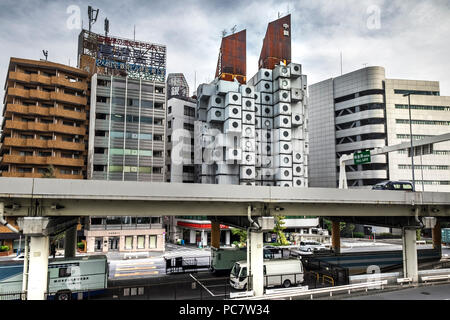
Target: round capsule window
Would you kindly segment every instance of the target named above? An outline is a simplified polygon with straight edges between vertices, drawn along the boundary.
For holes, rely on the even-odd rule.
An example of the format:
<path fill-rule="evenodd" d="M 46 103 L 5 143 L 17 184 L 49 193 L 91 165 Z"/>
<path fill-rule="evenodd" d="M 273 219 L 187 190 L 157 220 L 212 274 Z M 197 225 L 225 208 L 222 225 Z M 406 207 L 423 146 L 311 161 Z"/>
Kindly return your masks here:
<path fill-rule="evenodd" d="M 265 101 L 268 101 L 266 102 L 270 101 L 270 96 L 266 95 L 265 97 Z"/>
<path fill-rule="evenodd" d="M 221 117 L 222 114 L 221 111 L 216 111 L 215 113 L 216 117 Z"/>
<path fill-rule="evenodd" d="M 270 89 L 270 85 L 271 84 L 267 83 L 264 85 L 265 89 Z"/>
<path fill-rule="evenodd" d="M 289 107 L 287 105 L 283 105 L 282 109 L 283 109 L 284 112 L 288 112 L 289 111 Z"/>
<path fill-rule="evenodd" d="M 233 155 L 236 156 L 238 155 L 238 151 L 237 150 L 233 150 Z"/>
<path fill-rule="evenodd" d="M 249 114 L 246 115 L 246 120 L 249 121 L 253 120 L 252 119 L 252 116 Z"/>
<path fill-rule="evenodd" d="M 283 131 L 283 136 L 287 138 L 289 136 L 289 132 L 287 131 Z"/>
<path fill-rule="evenodd" d="M 299 115 L 296 115 L 295 118 L 296 121 L 300 121 L 301 119 Z"/>
<path fill-rule="evenodd" d="M 270 126 L 270 121 L 268 120 L 265 121 L 265 126 L 268 127 Z"/>
<path fill-rule="evenodd" d="M 245 90 L 246 94 L 251 94 L 252 92 L 251 88 L 247 87 Z"/>
<path fill-rule="evenodd" d="M 246 174 L 250 176 L 251 174 L 252 176 L 252 170 L 251 169 L 247 169 L 246 172 Z"/>
<path fill-rule="evenodd" d="M 271 136 L 270 132 L 267 132 L 266 134 L 266 138 L 269 139 L 271 138 Z"/>
<path fill-rule="evenodd" d="M 232 126 L 235 128 L 237 128 L 239 124 L 237 122 L 233 122 Z"/>
<path fill-rule="evenodd" d="M 282 82 L 282 86 L 286 87 L 287 85 L 288 87 L 288 81 L 287 80 L 283 80 Z"/>
<path fill-rule="evenodd" d="M 299 166 L 296 167 L 296 172 L 299 173 L 301 172 L 301 167 Z"/>
<path fill-rule="evenodd" d="M 294 66 L 294 69 L 297 73 L 299 70 L 299 66 Z"/>
<path fill-rule="evenodd" d="M 301 184 L 301 180 L 297 180 L 296 183 L 299 187 Z"/>
<path fill-rule="evenodd" d="M 282 73 L 287 73 L 288 69 L 287 71 L 287 68 L 284 67 L 281 69 Z"/>
<path fill-rule="evenodd" d="M 283 160 L 285 164 L 288 164 L 290 162 L 288 157 L 284 157 Z"/>
<path fill-rule="evenodd" d="M 289 184 L 287 183 L 283 185 L 286 187 L 289 187 Z"/>
<path fill-rule="evenodd" d="M 248 127 L 245 129 L 245 133 L 248 135 L 250 135 L 252 133 L 252 129 Z"/>
<path fill-rule="evenodd" d="M 271 74 L 267 71 L 265 71 L 264 75 L 266 76 L 264 77 L 269 77 L 270 75 Z"/>
<path fill-rule="evenodd" d="M 238 99 L 238 95 L 234 94 L 233 96 L 232 94 L 232 99 L 235 101 L 239 100 Z"/>
<path fill-rule="evenodd" d="M 282 95 L 283 98 L 286 99 L 289 97 L 288 93 L 284 92 Z"/>
<path fill-rule="evenodd" d="M 246 146 L 247 148 L 251 148 L 252 147 L 252 143 L 250 141 L 246 141 Z"/>
<path fill-rule="evenodd" d="M 252 106 L 252 102 L 249 100 L 247 100 L 245 104 L 246 104 L 247 107 L 251 107 Z"/>
<path fill-rule="evenodd" d="M 233 108 L 232 110 L 233 114 L 236 114 L 234 115 L 238 114 L 239 110 L 237 108 Z"/>
<path fill-rule="evenodd" d="M 249 162 L 252 160 L 252 156 L 251 155 L 247 155 L 246 157 L 246 161 Z"/>
<path fill-rule="evenodd" d="M 286 118 L 284 118 L 283 121 L 284 124 L 288 124 L 289 122 L 290 121 Z"/>
<path fill-rule="evenodd" d="M 290 172 L 287 170 L 284 171 L 284 176 L 287 177 L 290 175 Z"/>
<path fill-rule="evenodd" d="M 269 151 L 271 151 L 271 147 L 270 146 L 266 146 L 266 150 Z"/>
<path fill-rule="evenodd" d="M 301 154 L 300 153 L 296 153 L 296 159 L 299 160 L 301 159 Z"/>
<path fill-rule="evenodd" d="M 264 110 L 266 114 L 269 114 L 270 112 L 270 108 L 265 108 L 265 110 Z"/>
<path fill-rule="evenodd" d="M 289 145 L 288 144 L 284 144 L 283 147 L 284 150 L 288 150 L 289 149 Z"/>
<path fill-rule="evenodd" d="M 222 102 L 221 98 L 217 97 L 216 96 L 215 101 L 218 105 L 219 104 Z"/>

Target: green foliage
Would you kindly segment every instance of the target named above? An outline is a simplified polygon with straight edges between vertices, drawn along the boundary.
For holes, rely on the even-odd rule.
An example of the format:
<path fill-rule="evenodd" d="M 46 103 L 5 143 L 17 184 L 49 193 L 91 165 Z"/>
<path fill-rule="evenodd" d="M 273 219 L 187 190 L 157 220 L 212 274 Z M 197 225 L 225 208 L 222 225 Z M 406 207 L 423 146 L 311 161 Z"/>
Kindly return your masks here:
<path fill-rule="evenodd" d="M 2 245 L 4 246 L 0 246 L 0 252 L 5 252 L 10 250 L 10 247 L 6 245 Z"/>
<path fill-rule="evenodd" d="M 84 243 L 82 242 L 78 242 L 77 245 L 78 249 L 83 250 L 84 250 Z"/>
<path fill-rule="evenodd" d="M 354 232 L 353 235 L 354 238 L 363 238 L 365 237 L 363 232 Z"/>
<path fill-rule="evenodd" d="M 324 222 L 326 227 L 330 234 L 332 233 L 332 222 L 331 220 L 323 219 Z M 340 222 L 340 231 L 343 231 L 346 227 L 346 223 L 344 222 Z M 353 227 L 351 231 L 354 230 L 355 226 L 353 225 L 352 225 Z"/>
<path fill-rule="evenodd" d="M 55 169 L 53 165 L 49 165 L 47 168 L 47 170 L 44 174 L 43 172 L 42 178 L 56 178 L 55 171 Z"/>
<path fill-rule="evenodd" d="M 239 236 L 239 240 L 238 245 L 241 246 L 246 244 L 247 240 L 247 234 L 246 230 L 242 229 L 234 228 L 232 230 L 232 234 L 235 235 Z M 237 242 L 236 240 L 235 242 Z"/>
<path fill-rule="evenodd" d="M 273 230 L 273 232 L 277 234 L 277 243 L 280 245 L 288 245 L 289 243 L 286 238 L 284 231 L 287 228 L 284 226 L 285 222 L 284 223 L 285 216 L 278 215 L 276 216 L 275 217 L 275 226 Z"/>
<path fill-rule="evenodd" d="M 416 240 L 421 240 L 422 239 L 421 234 L 421 229 L 417 229 L 416 232 Z"/>

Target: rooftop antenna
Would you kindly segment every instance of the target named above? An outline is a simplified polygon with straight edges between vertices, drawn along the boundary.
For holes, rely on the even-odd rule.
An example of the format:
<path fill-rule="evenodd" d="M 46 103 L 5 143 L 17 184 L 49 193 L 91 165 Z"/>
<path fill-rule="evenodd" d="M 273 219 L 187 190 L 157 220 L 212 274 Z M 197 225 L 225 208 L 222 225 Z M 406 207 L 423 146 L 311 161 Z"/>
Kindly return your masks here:
<path fill-rule="evenodd" d="M 48 50 L 42 50 L 43 53 L 45 57 L 45 61 L 47 61 L 48 57 Z"/>
<path fill-rule="evenodd" d="M 343 64 L 342 51 L 340 54 L 340 62 L 341 76 L 343 73 Z"/>
<path fill-rule="evenodd" d="M 96 22 L 98 17 L 99 9 L 94 9 L 90 6 L 88 6 L 88 10 L 89 24 L 89 32 L 91 32 L 92 25 Z"/>
<path fill-rule="evenodd" d="M 363 63 L 363 66 L 366 68 L 368 64 L 367 63 Z"/>
<path fill-rule="evenodd" d="M 227 35 L 227 31 L 225 30 L 226 29 L 222 30 L 222 37 L 225 37 Z"/>
<path fill-rule="evenodd" d="M 237 28 L 237 25 L 234 25 L 231 29 L 231 33 L 234 34 Z"/>
<path fill-rule="evenodd" d="M 108 18 L 105 18 L 104 23 L 105 38 L 106 36 L 107 38 L 109 31 L 109 22 Z"/>
<path fill-rule="evenodd" d="M 134 25 L 134 29 L 133 38 L 135 42 L 136 40 L 136 25 Z"/>

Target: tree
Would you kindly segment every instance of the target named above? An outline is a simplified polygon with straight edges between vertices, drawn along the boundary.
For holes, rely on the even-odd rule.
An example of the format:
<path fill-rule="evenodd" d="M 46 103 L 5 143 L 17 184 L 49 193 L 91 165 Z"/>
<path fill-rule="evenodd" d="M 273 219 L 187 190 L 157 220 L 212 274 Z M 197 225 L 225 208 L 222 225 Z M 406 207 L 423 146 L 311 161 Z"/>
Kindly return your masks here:
<path fill-rule="evenodd" d="M 239 236 L 239 247 L 246 245 L 247 239 L 247 233 L 245 229 L 232 228 L 232 234 L 235 235 Z"/>
<path fill-rule="evenodd" d="M 285 216 L 284 216 L 279 215 L 275 216 L 275 226 L 272 232 L 276 233 L 277 235 L 277 243 L 281 245 L 288 245 L 289 243 L 286 238 L 284 231 L 286 228 L 285 226 L 284 228 L 285 221 L 284 223 Z"/>
<path fill-rule="evenodd" d="M 56 178 L 55 171 L 55 169 L 53 165 L 49 165 L 47 168 L 47 170 L 44 174 L 43 172 L 42 178 Z"/>
<path fill-rule="evenodd" d="M 323 220 L 326 226 L 326 227 L 330 234 L 332 233 L 332 221 L 330 220 L 325 219 Z M 340 231 L 344 230 L 346 227 L 346 223 L 344 222 L 340 222 Z"/>

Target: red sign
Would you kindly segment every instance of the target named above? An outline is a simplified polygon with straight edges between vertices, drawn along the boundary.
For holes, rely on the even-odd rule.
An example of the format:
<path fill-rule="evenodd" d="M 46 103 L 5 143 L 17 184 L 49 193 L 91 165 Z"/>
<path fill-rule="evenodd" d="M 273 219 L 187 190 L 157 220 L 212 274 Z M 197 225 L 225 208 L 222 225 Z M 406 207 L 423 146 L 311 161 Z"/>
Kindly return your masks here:
<path fill-rule="evenodd" d="M 210 224 L 204 223 L 206 224 L 195 223 L 191 223 L 182 221 L 178 221 L 177 224 L 179 226 L 192 228 L 201 229 L 211 229 L 211 224 L 209 223 Z M 220 227 L 222 229 L 229 229 L 229 227 L 221 224 Z"/>

